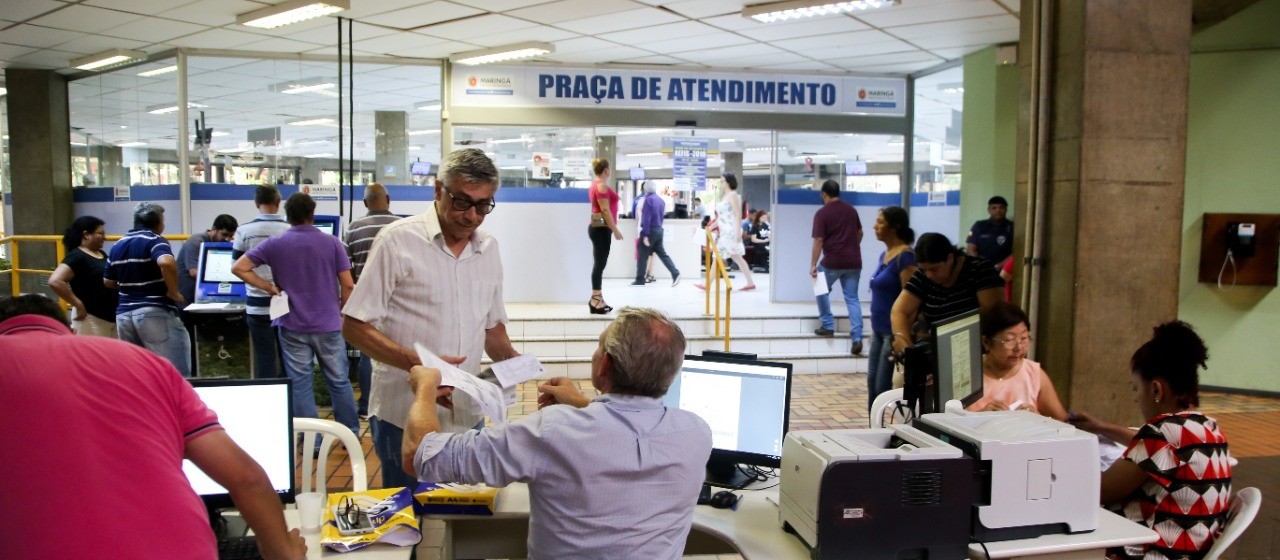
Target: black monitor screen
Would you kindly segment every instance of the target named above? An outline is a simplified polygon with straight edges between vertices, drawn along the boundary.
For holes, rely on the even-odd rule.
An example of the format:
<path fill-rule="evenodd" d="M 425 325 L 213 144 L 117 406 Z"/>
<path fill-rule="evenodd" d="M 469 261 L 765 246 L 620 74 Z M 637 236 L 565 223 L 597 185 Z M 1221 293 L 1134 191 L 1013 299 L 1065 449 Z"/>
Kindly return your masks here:
<path fill-rule="evenodd" d="M 686 356 L 680 372 L 663 399 L 665 405 L 696 413 L 710 426 L 713 440 L 713 450 L 708 471 L 740 463 L 768 467 L 779 467 L 783 439 L 788 429 L 791 370 L 791 364 L 699 356 Z M 712 481 L 726 485 L 737 485 L 727 481 Z M 717 473 L 709 472 L 714 479 Z"/>
<path fill-rule="evenodd" d="M 231 271 L 234 264 L 233 251 L 230 247 L 211 247 L 207 243 L 203 247 L 204 252 L 200 277 L 200 282 L 211 283 L 239 283 L 243 282 L 240 278 L 234 275 Z"/>
<path fill-rule="evenodd" d="M 288 378 L 250 380 L 192 380 L 193 387 L 205 404 L 217 414 L 219 423 L 230 438 L 264 469 L 274 490 L 286 503 L 292 502 L 295 491 L 292 440 L 291 391 Z M 232 505 L 228 490 L 213 480 L 190 461 L 184 460 L 183 469 L 194 489 L 210 507 L 228 507 Z"/>
<path fill-rule="evenodd" d="M 949 400 L 960 400 L 966 407 L 980 399 L 983 391 L 981 335 L 979 325 L 979 312 L 976 310 L 938 322 L 933 328 L 936 347 L 938 402 L 941 407 Z"/>

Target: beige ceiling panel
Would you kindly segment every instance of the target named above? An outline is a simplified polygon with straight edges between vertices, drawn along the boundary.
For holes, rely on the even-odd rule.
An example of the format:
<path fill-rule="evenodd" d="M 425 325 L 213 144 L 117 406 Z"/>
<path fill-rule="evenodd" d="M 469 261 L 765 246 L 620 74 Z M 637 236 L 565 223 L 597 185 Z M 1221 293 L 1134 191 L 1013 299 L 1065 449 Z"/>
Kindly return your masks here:
<path fill-rule="evenodd" d="M 116 48 L 129 49 L 138 49 L 148 44 L 143 42 L 98 35 L 86 35 L 77 39 L 57 45 L 57 49 L 70 52 L 75 52 L 87 55 L 97 53 Z"/>
<path fill-rule="evenodd" d="M 651 52 L 633 47 L 621 46 L 610 48 L 566 54 L 557 53 L 544 58 L 548 60 L 579 64 L 591 64 L 606 63 L 636 58 L 652 54 Z"/>
<path fill-rule="evenodd" d="M 192 3 L 192 0 L 147 0 L 143 1 L 135 0 L 86 0 L 82 4 L 91 6 L 144 15 L 150 15 Z"/>
<path fill-rule="evenodd" d="M 553 42 L 580 37 L 578 34 L 557 28 L 538 25 L 538 26 L 502 33 L 470 37 L 466 41 L 470 43 L 488 47 L 495 47 L 525 41 L 534 41 Z"/>
<path fill-rule="evenodd" d="M 436 24 L 417 30 L 417 32 L 445 39 L 463 41 L 470 41 L 471 37 L 481 33 L 488 35 L 507 33 L 518 30 L 539 27 L 536 23 L 497 14 L 488 14 L 451 22 Z"/>
<path fill-rule="evenodd" d="M 804 54 L 811 49 L 820 49 L 843 45 L 863 45 L 875 43 L 894 42 L 899 40 L 881 31 L 875 30 L 865 30 L 845 33 L 772 41 L 772 45 L 788 50 Z"/>
<path fill-rule="evenodd" d="M 175 39 L 165 42 L 168 44 L 181 47 L 209 49 L 234 49 L 250 43 L 262 41 L 268 36 L 225 29 L 212 29 L 206 31 Z"/>
<path fill-rule="evenodd" d="M 606 33 L 614 33 L 682 21 L 680 16 L 654 8 L 643 8 L 634 10 L 558 23 L 555 26 L 586 35 L 598 35 Z"/>
<path fill-rule="evenodd" d="M 241 0 L 219 0 L 215 1 L 201 0 L 155 14 L 161 17 L 199 24 L 211 27 L 215 27 L 234 23 L 238 14 L 252 11 L 264 7 L 263 4 Z"/>
<path fill-rule="evenodd" d="M 1018 29 L 1018 21 L 1016 17 L 1007 14 L 995 16 L 953 20 L 949 21 L 897 27 L 887 30 L 894 35 L 905 39 L 932 38 L 943 36 L 985 32 L 996 30 Z"/>
<path fill-rule="evenodd" d="M 432 42 L 434 40 L 427 40 L 421 44 L 410 48 L 388 53 L 395 56 L 400 56 L 418 58 L 446 58 L 450 55 L 460 52 L 479 49 L 479 46 L 454 41 Z"/>
<path fill-rule="evenodd" d="M 140 18 L 135 14 L 79 5 L 73 5 L 66 8 L 38 18 L 33 19 L 29 23 L 50 27 L 88 33 L 94 33 L 122 25 Z"/>
<path fill-rule="evenodd" d="M 410 30 L 438 23 L 483 13 L 483 11 L 472 7 L 441 1 L 361 18 L 365 22 L 400 29 Z"/>
<path fill-rule="evenodd" d="M 73 53 L 49 49 L 39 50 L 14 58 L 11 67 L 21 67 L 54 68 L 58 69 L 65 68 L 69 68 L 69 62 L 73 59 L 80 57 L 80 53 Z"/>
<path fill-rule="evenodd" d="M 1006 10 L 993 0 L 965 0 L 941 3 L 927 6 L 920 6 L 905 2 L 901 5 L 888 9 L 868 11 L 864 13 L 856 14 L 857 18 L 876 27 L 882 28 L 938 22 L 977 17 L 1007 14 Z"/>
<path fill-rule="evenodd" d="M 69 4 L 52 0 L 6 0 L 3 5 L 3 19 L 8 21 L 21 22 L 45 14 L 54 10 L 65 9 Z"/>
<path fill-rule="evenodd" d="M 281 38 L 274 38 L 245 45 L 241 47 L 246 50 L 285 53 L 298 53 L 305 52 L 318 46 L 317 44 L 304 42 Z"/>
<path fill-rule="evenodd" d="M 37 49 L 47 48 L 85 36 L 85 34 L 61 29 L 56 29 L 35 25 L 23 24 L 0 31 L 0 43 L 29 47 Z"/>
<path fill-rule="evenodd" d="M 917 48 L 903 41 L 893 40 L 894 41 L 876 42 L 833 43 L 828 47 L 807 49 L 803 51 L 804 56 L 814 59 L 823 60 L 858 57 L 868 57 L 892 53 L 913 52 L 922 52 Z"/>
<path fill-rule="evenodd" d="M 713 16 L 728 15 L 740 15 L 745 0 L 682 0 L 676 2 L 664 3 L 663 7 L 690 18 L 697 19 Z"/>
<path fill-rule="evenodd" d="M 714 49 L 737 45 L 745 45 L 752 42 L 749 38 L 719 30 L 697 22 L 687 21 L 682 22 L 610 34 L 609 39 L 623 44 L 640 46 L 661 54 L 670 54 L 674 52 L 693 51 L 701 49 Z"/>
<path fill-rule="evenodd" d="M 462 4 L 492 12 L 504 12 L 534 5 L 547 3 L 547 0 L 453 0 L 457 3 Z"/>
<path fill-rule="evenodd" d="M 925 49 L 935 49 L 970 46 L 983 46 L 1017 41 L 1019 33 L 1017 28 L 1009 29 L 964 33 L 916 39 L 912 42 Z"/>
<path fill-rule="evenodd" d="M 518 9 L 507 13 L 507 15 L 540 23 L 553 24 L 574 20 L 635 10 L 645 6 L 630 0 L 560 0 L 554 2 Z"/>
<path fill-rule="evenodd" d="M 207 26 L 200 25 L 187 22 L 150 17 L 146 17 L 106 30 L 100 33 L 108 36 L 142 40 L 148 43 L 162 43 L 169 40 L 207 30 Z"/>
<path fill-rule="evenodd" d="M 337 42 L 337 20 L 332 18 L 321 18 L 325 26 L 295 31 L 290 27 L 283 28 L 278 35 L 283 38 L 323 45 L 331 45 Z M 385 36 L 400 32 L 397 30 L 356 22 L 351 29 L 351 35 L 355 41 Z M 344 25 L 343 32 L 344 42 L 347 35 L 347 30 Z"/>

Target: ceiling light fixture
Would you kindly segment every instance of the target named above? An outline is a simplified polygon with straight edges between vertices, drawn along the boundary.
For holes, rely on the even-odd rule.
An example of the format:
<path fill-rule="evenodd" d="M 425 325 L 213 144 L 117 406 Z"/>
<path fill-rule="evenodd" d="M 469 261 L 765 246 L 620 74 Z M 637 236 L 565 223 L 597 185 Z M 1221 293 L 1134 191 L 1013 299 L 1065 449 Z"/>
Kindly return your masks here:
<path fill-rule="evenodd" d="M 139 147 L 149 145 L 145 142 L 137 141 L 131 142 L 125 142 L 116 144 L 117 147 Z"/>
<path fill-rule="evenodd" d="M 282 3 L 237 15 L 236 24 L 259 28 L 272 29 L 328 15 L 349 9 L 350 5 L 349 0 L 292 0 Z"/>
<path fill-rule="evenodd" d="M 573 147 L 568 147 L 562 149 L 565 151 L 591 151 L 595 150 L 593 146 L 575 146 Z"/>
<path fill-rule="evenodd" d="M 528 41 L 500 47 L 458 53 L 448 57 L 451 63 L 465 65 L 476 65 L 529 58 L 554 53 L 555 49 L 553 44 L 544 42 Z"/>
<path fill-rule="evenodd" d="M 180 109 L 176 103 L 167 103 L 163 104 L 153 105 L 146 108 L 148 114 L 161 115 L 176 112 Z M 187 108 L 207 108 L 207 105 L 191 102 L 187 104 Z"/>
<path fill-rule="evenodd" d="M 520 137 L 522 138 L 499 139 L 490 139 L 486 140 L 486 144 L 500 144 L 523 143 L 531 143 L 534 139 L 527 137 Z"/>
<path fill-rule="evenodd" d="M 615 132 L 615 135 L 633 135 L 656 134 L 667 133 L 672 130 L 668 128 L 651 128 L 645 129 L 622 130 Z"/>
<path fill-rule="evenodd" d="M 153 77 L 169 73 L 176 72 L 178 69 L 177 65 L 171 65 L 161 68 L 142 72 L 136 75 L 143 77 Z"/>
<path fill-rule="evenodd" d="M 336 127 L 337 125 L 333 119 L 329 118 L 317 118 L 313 119 L 308 119 L 289 122 L 286 124 L 293 126 L 331 126 Z"/>
<path fill-rule="evenodd" d="M 313 92 L 321 93 L 326 90 L 336 87 L 336 84 L 330 83 L 319 83 L 321 84 L 305 85 L 297 84 L 285 89 L 281 90 L 280 93 L 293 95 L 294 94 Z"/>
<path fill-rule="evenodd" d="M 422 130 L 413 130 L 406 132 L 407 136 L 414 136 L 436 134 L 440 134 L 441 131 L 438 129 L 424 129 Z"/>
<path fill-rule="evenodd" d="M 8 95 L 7 94 L 7 88 L 3 87 L 0 87 L 0 96 Z"/>
<path fill-rule="evenodd" d="M 333 157 L 333 153 L 320 153 L 318 154 L 303 155 L 304 158 L 328 158 Z"/>
<path fill-rule="evenodd" d="M 418 110 L 429 111 L 439 111 L 442 109 L 442 105 L 439 101 L 434 101 L 417 105 L 415 108 Z"/>
<path fill-rule="evenodd" d="M 768 146 L 764 147 L 755 147 L 747 148 L 743 151 L 752 152 L 768 151 L 779 150 L 785 150 L 788 148 L 785 146 Z"/>
<path fill-rule="evenodd" d="M 70 66 L 82 70 L 99 70 L 124 64 L 134 61 L 147 59 L 147 55 L 144 51 L 121 49 L 113 49 L 75 59 L 70 61 Z"/>
<path fill-rule="evenodd" d="M 809 0 L 795 0 L 791 1 L 775 2 L 744 7 L 741 13 L 743 17 L 754 19 L 763 23 L 770 23 L 814 17 L 856 12 L 890 7 L 900 4 L 900 0 L 858 0 L 842 2 L 829 2 Z"/>

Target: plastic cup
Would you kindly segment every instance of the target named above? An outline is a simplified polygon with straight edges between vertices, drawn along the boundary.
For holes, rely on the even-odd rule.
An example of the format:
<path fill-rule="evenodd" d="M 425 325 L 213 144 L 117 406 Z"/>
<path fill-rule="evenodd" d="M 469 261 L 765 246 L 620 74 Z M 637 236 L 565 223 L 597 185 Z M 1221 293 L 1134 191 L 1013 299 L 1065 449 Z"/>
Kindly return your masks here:
<path fill-rule="evenodd" d="M 296 496 L 295 500 L 299 514 L 301 529 L 310 531 L 317 530 L 320 526 L 322 518 L 322 503 L 324 494 L 313 492 L 301 493 Z"/>

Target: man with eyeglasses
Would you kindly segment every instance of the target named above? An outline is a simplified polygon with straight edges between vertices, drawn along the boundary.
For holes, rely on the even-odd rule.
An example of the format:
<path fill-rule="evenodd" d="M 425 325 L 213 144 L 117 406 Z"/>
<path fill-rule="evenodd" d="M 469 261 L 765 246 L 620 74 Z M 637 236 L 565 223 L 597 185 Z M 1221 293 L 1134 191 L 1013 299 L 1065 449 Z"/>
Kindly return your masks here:
<path fill-rule="evenodd" d="M 482 150 L 468 149 L 451 152 L 442 163 L 432 210 L 385 226 L 375 239 L 353 295 L 344 308 L 343 334 L 350 343 L 374 361 L 369 411 L 375 451 L 382 463 L 382 487 L 412 486 L 418 480 L 400 468 L 403 431 L 414 397 L 408 381 L 408 370 L 422 362 L 411 346 L 420 342 L 443 359 L 471 373 L 479 373 L 481 356 L 486 353 L 496 361 L 517 356 L 504 327 L 507 320 L 502 293 L 503 272 L 496 239 L 478 228 L 497 205 L 493 199 L 499 187 L 498 170 Z M 438 411 L 443 431 L 461 432 L 483 423 L 482 416 L 463 412 L 475 407 L 457 406 L 456 411 L 442 408 Z M 460 403 L 466 398 L 459 395 L 454 401 Z"/>

